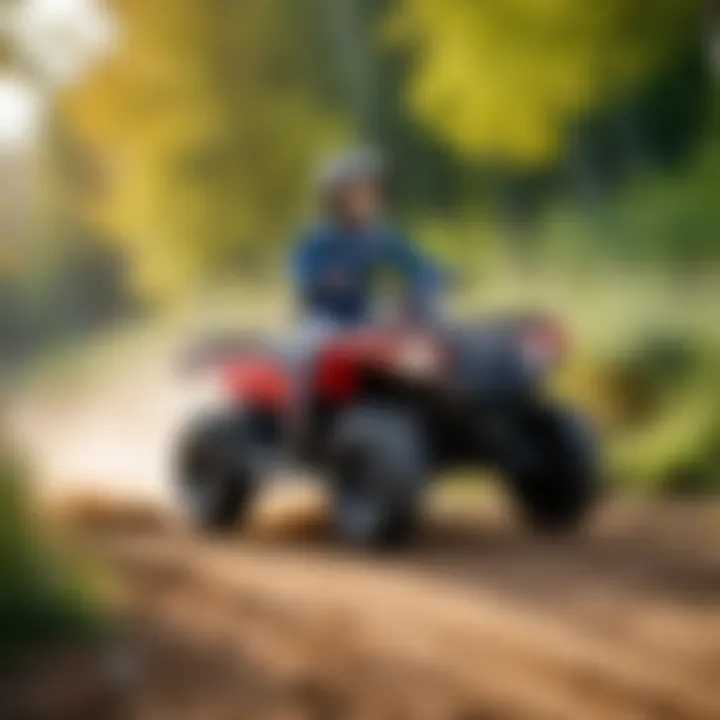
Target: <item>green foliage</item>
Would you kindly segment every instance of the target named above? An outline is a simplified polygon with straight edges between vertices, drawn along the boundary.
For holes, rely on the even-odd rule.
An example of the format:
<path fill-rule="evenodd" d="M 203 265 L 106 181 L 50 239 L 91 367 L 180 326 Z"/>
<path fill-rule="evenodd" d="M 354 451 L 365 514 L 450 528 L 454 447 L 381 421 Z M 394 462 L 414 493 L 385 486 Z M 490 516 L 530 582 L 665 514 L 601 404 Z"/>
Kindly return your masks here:
<path fill-rule="evenodd" d="M 89 159 L 89 181 L 84 198 L 88 213 L 128 253 L 136 286 L 152 296 L 173 297 L 193 287 L 210 272 L 230 266 L 237 268 L 261 257 L 285 234 L 302 207 L 308 171 L 319 149 L 338 135 L 340 125 L 314 94 L 313 81 L 292 17 L 280 0 L 257 2 L 190 0 L 118 0 L 113 4 L 121 30 L 118 47 L 104 63 L 93 68 L 81 85 L 67 92 L 63 100 L 65 122 Z"/>
<path fill-rule="evenodd" d="M 717 374 L 705 374 L 694 379 L 691 387 L 685 387 L 668 394 L 652 418 L 616 440 L 611 457 L 611 467 L 614 478 L 621 482 L 631 480 L 633 484 L 642 484 L 657 488 L 661 491 L 676 494 L 686 494 L 720 489 L 720 415 L 715 401 L 719 386 Z"/>
<path fill-rule="evenodd" d="M 638 81 L 652 74 L 688 41 L 702 8 L 700 2 L 683 0 L 612 0 L 590 3 L 579 0 L 497 0 L 491 3 L 468 0 L 400 0 L 389 21 L 389 40 L 407 51 L 413 68 L 408 96 L 418 118 L 446 140 L 459 156 L 533 165 L 556 161 L 572 121 L 636 88 Z"/>
<path fill-rule="evenodd" d="M 586 352 L 572 359 L 565 381 L 567 394 L 594 415 L 603 428 L 610 477 L 620 487 L 644 486 L 657 491 L 682 494 L 720 490 L 720 407 L 717 402 L 720 392 L 720 346 L 712 330 L 707 327 L 701 332 L 691 330 L 688 324 L 658 333 L 651 330 L 643 323 L 631 336 L 600 352 Z M 685 311 L 691 312 L 692 304 L 677 302 Z M 625 312 L 632 314 L 638 310 L 629 306 Z"/>
<path fill-rule="evenodd" d="M 557 263 L 577 262 L 589 264 L 594 260 L 613 260 L 626 269 L 641 268 L 651 265 L 681 277 L 687 273 L 709 272 L 712 276 L 720 256 L 720 207 L 716 200 L 716 189 L 720 183 L 720 114 L 716 108 L 714 116 L 705 123 L 706 136 L 684 166 L 672 170 L 646 167 L 638 172 L 634 182 L 616 192 L 590 213 L 582 213 L 582 208 L 566 200 L 553 206 L 536 225 L 533 243 L 538 253 L 548 255 Z"/>
<path fill-rule="evenodd" d="M 67 569 L 55 564 L 57 560 L 42 541 L 39 529 L 34 523 L 28 497 L 27 478 L 23 468 L 7 449 L 0 451 L 0 589 L 0 663 L 11 660 L 17 654 L 31 647 L 86 632 L 91 626 L 91 615 L 83 603 L 79 587 L 68 579 Z"/>
<path fill-rule="evenodd" d="M 716 260 L 720 253 L 720 204 L 716 201 L 720 182 L 720 113 L 716 113 L 717 118 L 712 128 L 712 134 L 690 166 L 684 172 L 672 176 L 657 174 L 641 184 L 628 188 L 609 209 L 607 214 L 610 227 L 617 230 L 608 239 L 608 245 L 620 257 L 656 258 L 682 265 L 691 262 Z"/>

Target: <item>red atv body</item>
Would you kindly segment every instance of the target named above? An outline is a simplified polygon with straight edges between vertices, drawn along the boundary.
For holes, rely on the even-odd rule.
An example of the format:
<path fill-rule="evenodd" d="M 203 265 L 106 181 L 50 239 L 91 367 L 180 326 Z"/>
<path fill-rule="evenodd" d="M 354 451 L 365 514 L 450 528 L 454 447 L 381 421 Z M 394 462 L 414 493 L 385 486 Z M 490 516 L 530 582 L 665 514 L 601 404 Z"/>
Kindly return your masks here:
<path fill-rule="evenodd" d="M 198 416 L 180 440 L 177 479 L 189 510 L 202 527 L 230 527 L 246 511 L 266 472 L 268 457 L 281 457 L 316 468 L 330 489 L 336 530 L 343 539 L 362 546 L 407 540 L 413 530 L 424 488 L 440 470 L 459 463 L 500 468 L 523 514 L 538 527 L 558 530 L 576 524 L 590 505 L 596 489 L 596 461 L 590 435 L 576 414 L 555 406 L 544 396 L 542 380 L 565 352 L 564 336 L 553 321 L 525 317 L 438 328 L 366 328 L 337 334 L 318 348 L 303 393 L 302 432 L 289 443 L 287 429 L 296 403 L 293 375 L 280 353 L 271 348 L 243 343 L 210 354 L 204 365 L 219 386 L 220 407 Z"/>
<path fill-rule="evenodd" d="M 440 372 L 441 345 L 430 333 L 407 330 L 371 329 L 351 331 L 339 334 L 318 351 L 311 379 L 311 391 L 317 400 L 330 404 L 340 404 L 353 401 L 361 392 L 363 374 L 372 371 L 402 374 L 407 371 L 404 361 L 408 348 L 422 348 L 421 352 L 428 353 L 427 362 L 437 363 L 433 369 Z M 246 352 L 222 361 L 219 366 L 223 383 L 230 398 L 266 411 L 281 411 L 291 401 L 292 381 L 287 363 L 276 353 L 266 352 Z"/>

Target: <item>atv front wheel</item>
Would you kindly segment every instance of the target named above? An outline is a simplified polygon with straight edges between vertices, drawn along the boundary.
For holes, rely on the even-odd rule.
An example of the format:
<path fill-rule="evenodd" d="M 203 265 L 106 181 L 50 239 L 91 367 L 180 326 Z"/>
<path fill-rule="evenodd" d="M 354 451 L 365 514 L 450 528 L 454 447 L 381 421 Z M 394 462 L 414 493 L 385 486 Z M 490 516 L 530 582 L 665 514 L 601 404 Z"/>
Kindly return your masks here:
<path fill-rule="evenodd" d="M 599 483 L 599 466 L 595 443 L 588 426 L 576 414 L 562 408 L 546 407 L 533 410 L 522 421 L 516 450 L 511 455 L 508 471 L 513 494 L 523 516 L 536 529 L 553 532 L 572 530 L 584 519 L 598 495 Z"/>
<path fill-rule="evenodd" d="M 366 406 L 350 410 L 339 419 L 330 447 L 333 519 L 336 533 L 345 542 L 356 547 L 375 548 L 397 546 L 408 542 L 416 527 L 419 499 L 425 484 L 427 468 L 423 438 L 411 415 L 401 409 Z"/>
<path fill-rule="evenodd" d="M 196 422 L 187 430 L 180 442 L 176 459 L 176 481 L 184 510 L 199 529 L 206 531 L 225 531 L 230 529 L 246 515 L 254 493 L 255 485 L 249 460 L 248 441 L 244 419 L 234 414 L 223 414 Z"/>

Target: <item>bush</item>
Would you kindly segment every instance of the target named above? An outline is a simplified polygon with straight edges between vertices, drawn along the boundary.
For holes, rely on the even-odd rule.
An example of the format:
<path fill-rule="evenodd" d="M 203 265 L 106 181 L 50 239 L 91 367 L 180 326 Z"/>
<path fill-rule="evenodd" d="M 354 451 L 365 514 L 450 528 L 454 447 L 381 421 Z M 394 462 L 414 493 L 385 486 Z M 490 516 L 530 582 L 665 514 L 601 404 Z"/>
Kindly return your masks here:
<path fill-rule="evenodd" d="M 720 395 L 720 357 L 710 338 L 685 333 L 637 334 L 630 343 L 617 347 L 606 356 L 577 358 L 568 370 L 565 380 L 567 393 L 599 419 L 604 429 L 609 471 L 613 482 L 621 486 L 637 486 L 660 493 L 691 494 L 720 491 L 720 408 L 716 400 Z"/>
<path fill-rule="evenodd" d="M 84 606 L 79 589 L 57 563 L 43 543 L 38 529 L 35 525 L 28 497 L 27 477 L 23 467 L 11 453 L 4 449 L 0 453 L 0 589 L 0 661 L 5 662 L 31 647 L 72 637 L 89 629 L 90 614 Z"/>

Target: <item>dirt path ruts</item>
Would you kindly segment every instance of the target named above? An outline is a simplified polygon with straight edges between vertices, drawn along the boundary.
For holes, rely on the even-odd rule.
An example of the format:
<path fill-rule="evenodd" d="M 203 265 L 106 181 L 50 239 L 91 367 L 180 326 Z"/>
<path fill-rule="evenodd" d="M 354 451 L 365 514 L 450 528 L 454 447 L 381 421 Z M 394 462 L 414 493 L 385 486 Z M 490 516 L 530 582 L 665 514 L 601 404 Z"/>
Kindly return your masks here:
<path fill-rule="evenodd" d="M 137 718 L 404 718 L 462 720 L 469 718 L 684 718 L 720 719 L 720 555 L 713 550 L 714 518 L 705 509 L 655 508 L 649 512 L 614 515 L 585 536 L 570 542 L 541 542 L 494 515 L 446 512 L 435 516 L 417 547 L 396 557 L 367 557 L 339 552 L 326 537 L 322 522 L 298 532 L 203 541 L 169 524 L 147 532 L 101 524 L 101 532 L 87 530 L 102 558 L 110 562 L 127 594 L 127 606 L 135 622 L 140 683 L 136 700 Z"/>

